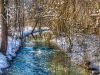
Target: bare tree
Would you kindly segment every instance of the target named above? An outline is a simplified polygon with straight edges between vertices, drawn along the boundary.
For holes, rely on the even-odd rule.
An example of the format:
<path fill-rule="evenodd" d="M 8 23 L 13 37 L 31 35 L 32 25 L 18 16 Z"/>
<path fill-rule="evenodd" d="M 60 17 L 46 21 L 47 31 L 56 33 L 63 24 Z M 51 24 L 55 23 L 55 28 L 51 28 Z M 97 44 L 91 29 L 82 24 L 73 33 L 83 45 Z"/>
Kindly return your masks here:
<path fill-rule="evenodd" d="M 7 37 L 8 33 L 7 20 L 7 13 L 6 15 L 7 12 L 6 7 L 7 9 L 7 5 L 8 1 L 7 3 L 8 0 L 0 0 L 1 7 L 1 11 L 2 25 L 2 37 L 1 35 L 2 39 L 1 46 L 1 52 L 2 50 L 3 54 L 6 54 L 7 46 L 7 45 L 8 41 L 7 43 L 8 39 Z"/>

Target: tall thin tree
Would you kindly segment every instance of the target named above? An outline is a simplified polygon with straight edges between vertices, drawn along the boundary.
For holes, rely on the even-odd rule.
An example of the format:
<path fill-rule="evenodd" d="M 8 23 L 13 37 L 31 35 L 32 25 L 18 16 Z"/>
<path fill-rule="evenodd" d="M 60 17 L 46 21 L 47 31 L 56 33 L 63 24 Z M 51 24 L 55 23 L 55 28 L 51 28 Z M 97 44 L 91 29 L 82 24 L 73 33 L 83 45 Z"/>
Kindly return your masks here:
<path fill-rule="evenodd" d="M 7 5 L 8 1 L 7 3 L 8 0 L 0 0 L 1 2 L 0 1 L 1 5 L 1 13 L 2 23 L 1 28 L 2 26 L 2 37 L 1 35 L 2 39 L 1 46 L 1 52 L 2 50 L 3 54 L 6 54 L 7 46 L 8 41 L 7 43 L 8 39 L 7 37 L 8 33 L 7 20 L 7 16 L 6 11 L 7 13 L 6 9 Z"/>

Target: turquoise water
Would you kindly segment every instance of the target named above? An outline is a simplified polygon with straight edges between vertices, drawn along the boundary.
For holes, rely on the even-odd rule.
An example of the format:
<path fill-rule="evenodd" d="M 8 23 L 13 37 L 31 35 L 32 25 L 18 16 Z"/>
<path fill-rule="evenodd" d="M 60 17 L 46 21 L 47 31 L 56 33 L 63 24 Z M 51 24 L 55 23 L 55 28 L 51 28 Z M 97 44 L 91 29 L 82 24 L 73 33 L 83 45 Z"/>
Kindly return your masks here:
<path fill-rule="evenodd" d="M 33 47 L 28 47 L 22 48 L 17 52 L 17 56 L 16 57 L 13 61 L 11 67 L 8 69 L 7 74 L 8 75 L 51 75 L 51 74 L 50 70 L 49 70 L 47 65 L 49 56 L 51 55 L 52 51 L 53 50 L 47 47 L 39 46 L 41 47 L 35 47 L 31 48 Z"/>

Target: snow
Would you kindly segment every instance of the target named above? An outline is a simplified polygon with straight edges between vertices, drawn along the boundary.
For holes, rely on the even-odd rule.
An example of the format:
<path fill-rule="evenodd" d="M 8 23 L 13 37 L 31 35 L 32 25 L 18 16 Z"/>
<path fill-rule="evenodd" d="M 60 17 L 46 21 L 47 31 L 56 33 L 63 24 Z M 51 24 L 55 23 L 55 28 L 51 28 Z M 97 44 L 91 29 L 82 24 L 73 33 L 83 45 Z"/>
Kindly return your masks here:
<path fill-rule="evenodd" d="M 17 39 L 9 37 L 8 38 L 8 46 L 6 54 L 9 60 L 12 60 L 12 57 L 16 56 L 16 53 L 20 46 L 21 41 L 19 40 L 21 39 Z"/>
<path fill-rule="evenodd" d="M 1 52 L 0 54 L 0 73 L 2 73 L 2 68 L 7 68 L 9 65 L 7 61 L 6 55 L 5 57 Z"/>
<path fill-rule="evenodd" d="M 55 38 L 50 41 L 53 42 L 57 44 L 61 49 L 67 50 L 68 46 L 69 48 L 69 43 L 66 43 L 66 41 L 67 41 L 65 37 L 58 37 L 57 39 Z"/>
<path fill-rule="evenodd" d="M 28 26 L 27 25 L 24 29 L 23 33 L 23 37 L 29 35 L 31 33 L 32 33 L 33 28 Z M 42 33 L 50 31 L 48 27 L 41 27 L 41 31 L 44 32 Z M 35 28 L 33 34 L 34 35 L 38 35 L 39 33 L 39 29 L 37 28 Z"/>
<path fill-rule="evenodd" d="M 93 63 L 88 67 L 97 69 L 97 71 L 100 71 L 100 67 L 97 65 Z"/>
<path fill-rule="evenodd" d="M 27 26 L 24 28 L 23 35 L 24 36 L 26 36 L 32 32 L 33 28 L 29 26 Z"/>
<path fill-rule="evenodd" d="M 83 58 L 84 54 L 83 51 L 86 50 L 87 50 L 87 54 L 88 58 L 87 59 L 89 58 L 90 61 L 95 61 L 94 58 L 95 60 L 94 52 L 95 52 L 100 49 L 100 41 L 99 37 L 98 37 L 94 35 L 88 35 L 78 34 L 74 34 L 71 36 L 72 44 L 73 44 L 71 56 L 72 56 L 72 61 L 75 63 L 79 64 L 83 62 Z M 53 42 L 56 44 L 62 49 L 66 51 L 67 51 L 68 48 L 70 44 L 69 45 L 68 38 L 66 37 L 60 36 L 62 37 L 58 37 L 56 40 L 55 38 L 50 41 Z M 98 66 L 99 66 L 100 69 L 100 61 Z"/>

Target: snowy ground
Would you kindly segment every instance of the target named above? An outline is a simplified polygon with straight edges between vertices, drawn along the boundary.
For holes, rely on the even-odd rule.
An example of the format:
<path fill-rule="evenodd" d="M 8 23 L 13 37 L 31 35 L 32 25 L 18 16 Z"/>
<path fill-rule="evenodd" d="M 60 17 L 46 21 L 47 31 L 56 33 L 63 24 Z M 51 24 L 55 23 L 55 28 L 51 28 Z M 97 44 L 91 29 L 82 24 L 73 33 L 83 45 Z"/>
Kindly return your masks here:
<path fill-rule="evenodd" d="M 83 62 L 84 53 L 85 49 L 87 52 L 86 53 L 88 58 L 86 58 L 95 64 L 95 66 L 99 66 L 99 71 L 100 69 L 100 54 L 99 56 L 100 52 L 100 38 L 94 35 L 89 35 L 79 34 L 75 34 L 71 36 L 71 40 L 73 41 L 71 41 L 73 45 L 72 48 L 72 53 L 70 53 L 72 58 L 72 61 L 78 64 L 79 64 Z M 65 50 L 66 52 L 70 44 L 69 45 L 69 41 L 67 37 L 58 37 L 56 40 L 55 38 L 50 41 L 53 42 L 59 46 L 60 48 Z M 96 59 L 95 54 L 99 55 L 98 56 Z"/>
<path fill-rule="evenodd" d="M 2 68 L 7 68 L 9 65 L 7 61 L 6 55 L 5 57 L 1 52 L 0 54 L 0 75 L 2 72 Z"/>

